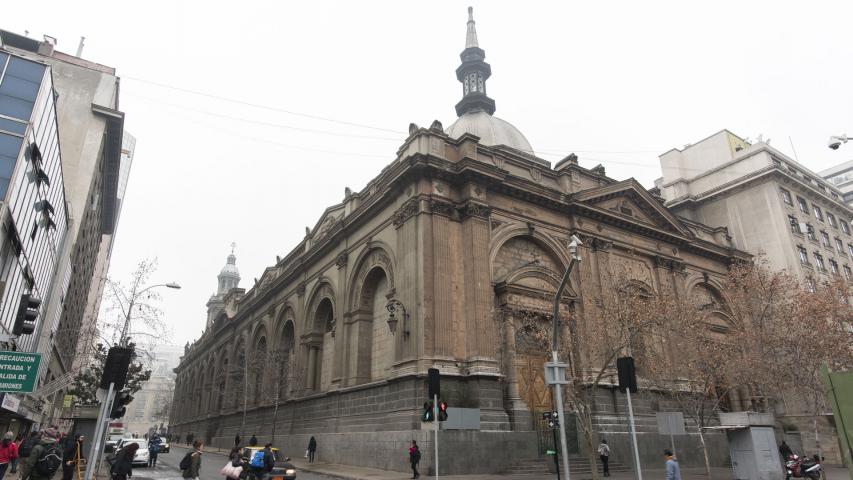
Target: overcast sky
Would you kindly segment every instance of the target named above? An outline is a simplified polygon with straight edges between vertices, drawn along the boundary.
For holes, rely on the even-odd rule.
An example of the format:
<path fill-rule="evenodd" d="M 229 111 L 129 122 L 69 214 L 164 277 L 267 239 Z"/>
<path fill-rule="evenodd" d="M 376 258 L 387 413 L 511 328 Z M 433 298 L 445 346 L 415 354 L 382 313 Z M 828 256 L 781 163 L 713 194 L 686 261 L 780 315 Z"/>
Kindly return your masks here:
<path fill-rule="evenodd" d="M 473 4 L 480 44 L 493 68 L 487 91 L 497 104 L 496 114 L 523 131 L 540 157 L 555 162 L 574 151 L 585 168 L 602 163 L 610 176 L 620 180 L 633 176 L 649 188 L 660 174 L 657 155 L 727 128 L 744 137 L 770 136 L 772 145 L 791 156 L 792 140 L 801 163 L 816 171 L 853 158 L 853 143 L 833 152 L 825 146 L 830 134 L 853 133 L 852 2 L 635 2 L 444 2 L 232 2 L 227 10 L 210 1 L 89 2 L 85 1 L 4 2 L 0 27 L 40 39 L 44 33 L 58 38 L 58 50 L 74 54 L 81 35 L 87 37 L 82 57 L 117 68 L 121 81 L 120 109 L 126 113 L 126 129 L 137 137 L 137 148 L 110 273 L 116 279 L 125 281 L 140 259 L 158 257 L 160 265 L 153 282 L 179 281 L 184 289 L 163 291 L 163 308 L 173 327 L 176 345 L 199 337 L 206 318 L 205 303 L 216 288 L 216 279 L 234 240 L 244 288 L 298 243 L 326 207 L 342 201 L 345 186 L 357 191 L 392 161 L 411 121 L 426 127 L 435 119 L 451 124 L 462 89 L 454 76 L 464 44 L 468 5 Z"/>

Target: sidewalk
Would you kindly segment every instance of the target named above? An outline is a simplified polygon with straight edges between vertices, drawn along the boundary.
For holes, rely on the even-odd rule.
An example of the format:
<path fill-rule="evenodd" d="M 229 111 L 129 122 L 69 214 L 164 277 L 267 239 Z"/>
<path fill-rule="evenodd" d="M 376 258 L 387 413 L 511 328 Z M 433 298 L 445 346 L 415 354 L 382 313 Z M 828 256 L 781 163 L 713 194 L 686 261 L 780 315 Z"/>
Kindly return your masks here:
<path fill-rule="evenodd" d="M 291 462 L 301 471 L 349 480 L 407 480 L 411 478 L 411 472 L 401 472 L 346 465 L 323 463 L 308 464 L 305 458 L 292 458 Z M 473 475 L 441 475 L 441 480 L 488 480 L 496 478 L 506 480 L 516 479 L 523 480 L 554 480 L 556 475 L 471 474 Z M 682 480 L 733 480 L 732 468 L 713 468 L 709 478 L 705 473 L 703 468 L 682 468 Z M 849 480 L 848 469 L 836 467 L 826 467 L 826 480 Z M 642 471 L 644 479 L 665 479 L 665 469 L 646 469 Z M 614 480 L 635 480 L 634 471 L 628 472 L 615 472 L 608 478 Z M 226 456 L 228 452 L 222 449 L 211 449 L 204 452 Z M 591 475 L 571 475 L 572 480 L 585 480 L 592 479 Z M 428 469 L 428 465 L 421 465 L 422 478 L 426 480 L 430 478 L 426 473 Z"/>

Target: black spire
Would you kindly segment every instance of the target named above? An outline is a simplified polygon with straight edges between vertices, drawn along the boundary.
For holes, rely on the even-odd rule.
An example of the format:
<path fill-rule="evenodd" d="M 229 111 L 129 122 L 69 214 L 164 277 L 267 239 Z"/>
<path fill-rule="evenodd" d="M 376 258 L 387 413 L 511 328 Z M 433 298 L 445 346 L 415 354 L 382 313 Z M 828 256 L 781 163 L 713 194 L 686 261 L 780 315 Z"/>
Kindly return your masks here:
<path fill-rule="evenodd" d="M 461 116 L 469 112 L 481 110 L 491 115 L 495 112 L 495 101 L 486 95 L 486 81 L 491 75 L 490 65 L 484 61 L 485 57 L 485 51 L 479 48 L 473 15 L 473 7 L 468 8 L 469 18 L 467 24 L 466 48 L 460 55 L 462 63 L 456 70 L 457 78 L 463 85 L 463 99 L 455 106 L 457 115 Z"/>

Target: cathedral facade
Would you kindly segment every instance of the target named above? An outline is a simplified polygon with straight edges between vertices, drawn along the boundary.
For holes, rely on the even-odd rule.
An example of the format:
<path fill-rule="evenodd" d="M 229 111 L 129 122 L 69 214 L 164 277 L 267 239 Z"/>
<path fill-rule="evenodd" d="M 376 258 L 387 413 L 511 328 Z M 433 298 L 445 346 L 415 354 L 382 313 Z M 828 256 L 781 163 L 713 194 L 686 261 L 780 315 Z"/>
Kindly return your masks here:
<path fill-rule="evenodd" d="M 406 471 L 405 448 L 413 438 L 420 442 L 425 466 L 432 462 L 432 425 L 420 422 L 427 395 L 426 370 L 440 369 L 442 397 L 472 421 L 443 429 L 440 442 L 441 473 L 495 473 L 542 454 L 538 413 L 553 407 L 542 377 L 548 349 L 538 348 L 517 325 L 519 316 L 538 315 L 546 323 L 554 294 L 571 259 L 567 248 L 571 234 L 583 239 L 580 262 L 562 302 L 582 317 L 600 291 L 616 288 L 614 271 L 626 272 L 631 281 L 653 292 L 671 285 L 682 295 L 702 294 L 716 296 L 730 264 L 750 257 L 732 247 L 727 231 L 676 217 L 634 179 L 619 181 L 607 176 L 603 167 L 583 168 L 573 154 L 554 165 L 537 157 L 525 136 L 509 123 L 494 116 L 495 102 L 487 95 L 486 82 L 492 72 L 478 43 L 473 19 L 469 18 L 466 44 L 456 76 L 463 85 L 463 99 L 455 106 L 459 117 L 448 129 L 436 120 L 427 129 L 412 125 L 393 162 L 359 192 L 347 191 L 342 202 L 328 208 L 298 246 L 265 271 L 249 291 L 236 287 L 239 277 L 232 255 L 218 294 L 210 299 L 207 330 L 185 353 L 178 368 L 170 432 L 229 448 L 237 434 L 273 442 L 291 456 L 304 450 L 310 435 L 318 438 L 320 461 Z M 601 407 L 601 426 L 624 412 L 618 399 Z M 610 444 L 629 441 L 625 427 L 608 432 Z M 654 413 L 640 398 L 639 415 Z M 613 454 L 629 463 L 628 447 Z M 643 454 L 658 460 L 655 443 Z M 709 435 L 711 442 L 724 442 L 722 435 Z M 582 447 L 569 435 L 576 454 Z M 670 444 L 661 437 L 661 449 Z M 716 460 L 724 463 L 725 450 Z"/>

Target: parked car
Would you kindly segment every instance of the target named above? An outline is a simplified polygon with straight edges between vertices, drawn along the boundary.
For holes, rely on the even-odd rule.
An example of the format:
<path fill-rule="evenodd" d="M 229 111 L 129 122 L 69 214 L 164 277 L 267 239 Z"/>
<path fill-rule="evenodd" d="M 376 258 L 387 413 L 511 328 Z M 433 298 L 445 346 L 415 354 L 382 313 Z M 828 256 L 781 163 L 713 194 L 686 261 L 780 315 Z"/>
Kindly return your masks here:
<path fill-rule="evenodd" d="M 278 448 L 272 448 L 275 462 L 275 466 L 268 476 L 269 480 L 296 480 L 296 470 L 294 465 L 290 462 L 290 458 L 286 457 Z M 243 449 L 242 457 L 250 462 L 256 452 L 263 450 L 263 447 L 257 446 L 255 447 L 247 447 Z"/>
<path fill-rule="evenodd" d="M 161 441 L 159 453 L 170 453 L 170 443 L 166 441 L 163 441 L 162 443 Z"/>

